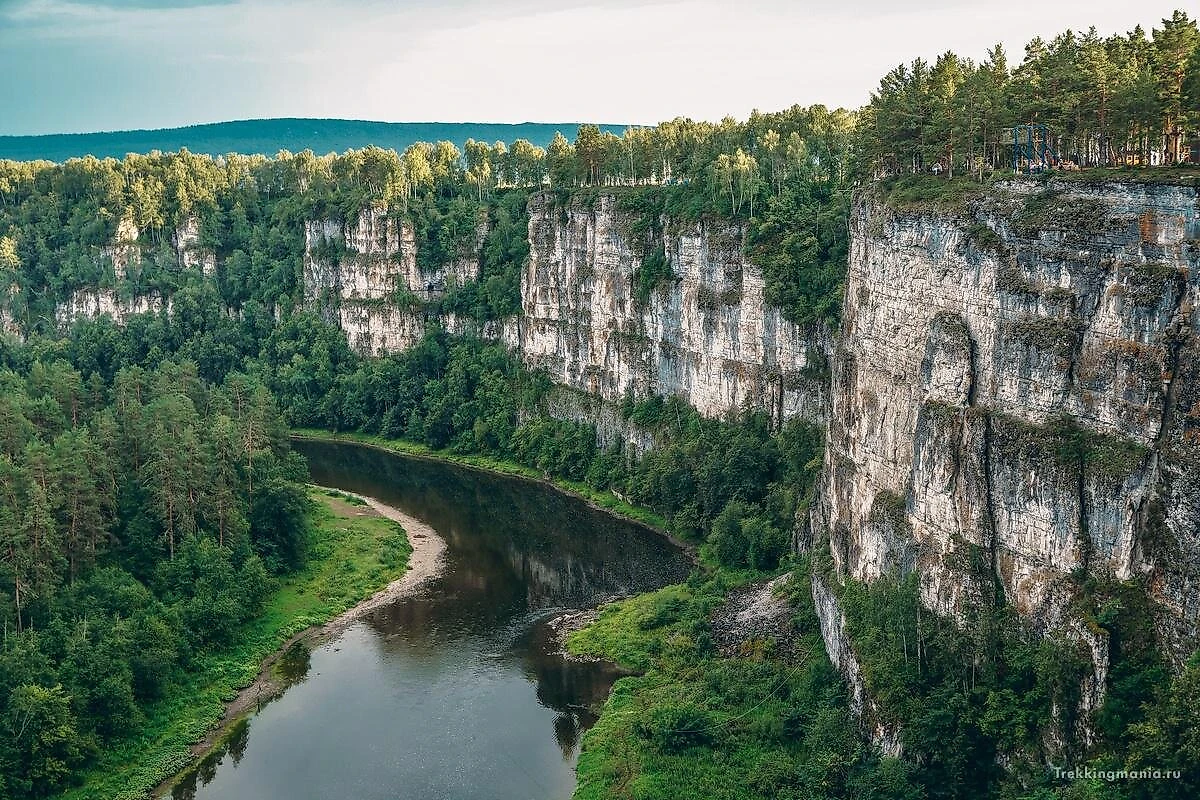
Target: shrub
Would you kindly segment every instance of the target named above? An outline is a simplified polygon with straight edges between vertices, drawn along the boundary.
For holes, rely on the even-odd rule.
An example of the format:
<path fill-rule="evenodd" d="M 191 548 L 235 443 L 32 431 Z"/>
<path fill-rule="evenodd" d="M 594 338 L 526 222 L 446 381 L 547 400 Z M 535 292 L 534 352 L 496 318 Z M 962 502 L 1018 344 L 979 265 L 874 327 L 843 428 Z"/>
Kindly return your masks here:
<path fill-rule="evenodd" d="M 716 726 L 712 714 L 688 702 L 661 706 L 652 710 L 647 719 L 639 724 L 639 733 L 642 737 L 650 740 L 660 751 L 667 753 L 677 753 L 693 747 L 711 744 Z"/>

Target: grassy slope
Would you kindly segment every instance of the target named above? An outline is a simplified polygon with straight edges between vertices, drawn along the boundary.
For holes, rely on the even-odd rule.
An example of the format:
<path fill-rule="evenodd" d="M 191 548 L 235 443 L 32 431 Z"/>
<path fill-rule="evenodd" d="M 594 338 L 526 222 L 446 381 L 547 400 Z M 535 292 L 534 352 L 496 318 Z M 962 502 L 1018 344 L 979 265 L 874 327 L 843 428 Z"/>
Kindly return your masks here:
<path fill-rule="evenodd" d="M 803 577 L 787 590 L 796 612 L 799 656 L 773 654 L 764 643 L 750 642 L 744 657 L 723 658 L 712 651 L 707 632 L 707 619 L 733 586 L 721 574 L 705 583 L 697 579 L 607 606 L 593 625 L 570 635 L 567 646 L 574 653 L 606 657 L 642 674 L 618 680 L 597 724 L 585 736 L 578 768 L 577 800 L 712 798 L 731 800 L 801 796 L 835 790 L 854 771 L 854 733 L 846 715 L 841 683 L 825 656 Z"/>
<path fill-rule="evenodd" d="M 923 212 L 952 212 L 960 210 L 987 192 L 995 184 L 1017 179 L 1047 184 L 1053 182 L 1073 184 L 1139 183 L 1200 188 L 1200 168 L 1191 164 L 1172 167 L 1137 167 L 1095 168 L 1072 172 L 1056 171 L 1030 176 L 1015 176 L 1003 170 L 985 179 L 982 183 L 969 176 L 958 176 L 952 179 L 926 174 L 893 176 L 878 183 L 876 187 L 889 207 L 903 210 Z"/>
<path fill-rule="evenodd" d="M 64 800 L 110 800 L 114 798 L 143 798 L 149 790 L 184 767 L 190 761 L 189 746 L 203 737 L 223 716 L 224 704 L 255 679 L 262 662 L 294 634 L 310 626 L 323 623 L 367 597 L 404 573 L 411 550 L 402 527 L 380 516 L 355 516 L 352 505 L 314 489 L 310 494 L 317 501 L 309 563 L 302 572 L 286 576 L 268 600 L 262 614 L 242 631 L 234 648 L 199 659 L 196 669 L 185 676 L 165 698 L 148 708 L 141 734 L 105 752 L 85 778 L 84 785 L 65 794 Z"/>

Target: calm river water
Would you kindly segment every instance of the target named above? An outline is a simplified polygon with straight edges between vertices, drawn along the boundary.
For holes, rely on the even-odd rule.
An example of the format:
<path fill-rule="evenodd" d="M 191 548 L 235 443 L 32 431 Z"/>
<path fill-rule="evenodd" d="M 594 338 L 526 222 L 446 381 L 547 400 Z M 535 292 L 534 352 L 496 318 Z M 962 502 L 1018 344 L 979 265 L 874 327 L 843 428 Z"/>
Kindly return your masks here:
<path fill-rule="evenodd" d="M 581 733 L 594 721 L 587 708 L 603 701 L 616 675 L 609 665 L 566 662 L 552 652 L 544 621 L 558 609 L 588 607 L 608 597 L 642 591 L 684 578 L 689 563 L 675 547 L 655 533 L 593 509 L 546 486 L 354 445 L 298 441 L 294 447 L 309 459 L 313 482 L 372 496 L 430 524 L 448 541 L 444 573 L 420 594 L 383 607 L 312 653 L 301 647 L 284 660 L 297 682 L 235 730 L 227 743 L 173 790 L 175 800 L 356 800 L 559 799 L 571 796 Z"/>

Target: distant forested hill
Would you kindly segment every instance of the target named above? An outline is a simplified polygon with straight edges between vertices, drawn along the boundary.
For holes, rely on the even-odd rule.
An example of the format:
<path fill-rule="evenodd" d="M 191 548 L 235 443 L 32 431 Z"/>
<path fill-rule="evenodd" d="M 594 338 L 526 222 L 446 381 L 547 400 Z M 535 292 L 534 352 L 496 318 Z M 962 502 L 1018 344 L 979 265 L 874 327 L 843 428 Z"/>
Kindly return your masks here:
<path fill-rule="evenodd" d="M 490 142 L 523 138 L 541 147 L 547 147 L 557 130 L 569 138 L 575 138 L 579 123 L 392 123 L 348 120 L 283 118 L 276 119 L 233 121 L 166 129 L 28 136 L 0 136 L 0 159 L 61 161 L 86 155 L 122 158 L 128 153 L 169 152 L 185 148 L 194 153 L 216 155 L 232 153 L 273 155 L 283 148 L 296 153 L 309 148 L 318 155 L 372 145 L 402 151 L 414 142 L 448 140 L 461 147 L 468 139 Z M 620 134 L 625 125 L 600 125 L 600 129 Z"/>

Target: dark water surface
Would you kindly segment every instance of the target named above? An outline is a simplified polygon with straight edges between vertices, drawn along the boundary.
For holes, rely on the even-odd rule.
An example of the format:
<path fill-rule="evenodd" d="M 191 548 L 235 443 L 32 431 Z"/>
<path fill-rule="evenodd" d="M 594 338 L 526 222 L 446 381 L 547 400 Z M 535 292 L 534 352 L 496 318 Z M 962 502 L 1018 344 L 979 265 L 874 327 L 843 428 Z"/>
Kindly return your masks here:
<path fill-rule="evenodd" d="M 304 646 L 287 654 L 286 669 L 298 682 L 233 731 L 227 743 L 173 791 L 175 800 L 451 799 L 538 800 L 571 796 L 580 734 L 595 720 L 587 708 L 603 702 L 616 675 L 610 665 L 568 663 L 552 653 L 544 620 L 557 609 L 588 607 L 610 596 L 642 591 L 681 579 L 689 568 L 680 551 L 654 532 L 603 513 L 546 486 L 347 444 L 297 441 L 294 447 L 309 459 L 313 482 L 370 495 L 430 524 L 448 541 L 444 573 L 420 594 L 382 608 L 310 654 Z"/>

